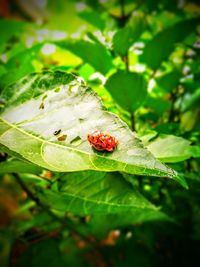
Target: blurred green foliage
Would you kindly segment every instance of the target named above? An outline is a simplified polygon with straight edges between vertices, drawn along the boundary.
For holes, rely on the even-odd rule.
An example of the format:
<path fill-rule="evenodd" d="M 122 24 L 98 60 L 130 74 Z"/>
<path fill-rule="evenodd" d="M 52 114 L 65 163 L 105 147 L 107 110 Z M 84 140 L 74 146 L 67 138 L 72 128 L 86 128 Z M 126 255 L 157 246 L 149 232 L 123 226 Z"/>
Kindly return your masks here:
<path fill-rule="evenodd" d="M 187 190 L 171 180 L 149 178 L 145 176 L 132 176 L 117 172 L 104 178 L 82 173 L 62 174 L 45 170 L 22 159 L 4 147 L 0 147 L 1 155 L 0 174 L 0 262 L 2 267 L 13 266 L 91 266 L 134 266 L 138 267 L 149 266 L 197 266 L 200 243 L 200 115 L 200 6 L 198 1 L 163 0 L 159 1 L 114 0 L 84 1 L 62 0 L 30 1 L 16 0 L 14 1 L 2 1 L 0 27 L 0 91 L 26 75 L 36 71 L 51 70 L 59 70 L 72 73 L 83 77 L 87 84 L 95 90 L 108 110 L 117 114 L 136 132 L 146 147 L 160 160 L 167 163 L 179 173 L 180 180 L 186 179 L 189 189 Z M 108 212 L 107 207 L 98 212 L 99 188 L 116 192 L 119 197 L 113 200 L 118 202 L 119 208 L 116 213 Z M 145 203 L 155 208 L 151 209 L 139 206 L 135 209 L 134 214 L 123 210 L 121 201 L 125 191 L 132 189 L 131 195 L 136 203 Z M 90 194 L 95 185 L 90 183 L 93 176 L 97 191 L 93 205 L 85 212 L 81 197 L 91 201 Z M 63 206 L 63 198 L 68 194 L 74 195 L 74 191 L 80 190 L 80 199 L 77 194 L 67 207 Z M 89 176 L 83 189 L 79 183 L 84 175 Z M 73 213 L 73 201 L 77 208 L 78 213 Z M 121 184 L 122 175 L 126 181 Z M 0 108 L 4 104 L 0 98 Z"/>

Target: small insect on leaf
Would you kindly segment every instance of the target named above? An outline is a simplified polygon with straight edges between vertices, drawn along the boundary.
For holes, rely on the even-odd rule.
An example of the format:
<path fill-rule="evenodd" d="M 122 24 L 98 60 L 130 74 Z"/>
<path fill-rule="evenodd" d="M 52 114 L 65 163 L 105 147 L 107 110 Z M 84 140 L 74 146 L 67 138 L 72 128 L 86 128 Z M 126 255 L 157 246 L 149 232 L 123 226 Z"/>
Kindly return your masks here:
<path fill-rule="evenodd" d="M 55 131 L 54 134 L 56 136 L 61 133 L 61 129 L 59 129 Z"/>
<path fill-rule="evenodd" d="M 67 135 L 63 135 L 59 137 L 56 139 L 59 141 L 65 141 L 67 137 Z"/>
<path fill-rule="evenodd" d="M 44 109 L 44 103 L 42 102 L 39 107 L 39 109 Z"/>
<path fill-rule="evenodd" d="M 42 99 L 43 100 L 45 100 L 47 97 L 47 95 L 44 95 Z"/>
<path fill-rule="evenodd" d="M 80 145 L 82 142 L 82 140 L 80 136 L 76 136 L 75 138 L 70 141 L 70 144 L 72 144 L 76 146 Z"/>
<path fill-rule="evenodd" d="M 99 131 L 94 131 L 93 133 L 89 134 L 88 134 L 87 138 L 91 146 L 95 149 L 99 151 L 105 151 L 112 152 L 116 149 L 118 142 L 116 138 L 108 134 L 102 133 Z"/>

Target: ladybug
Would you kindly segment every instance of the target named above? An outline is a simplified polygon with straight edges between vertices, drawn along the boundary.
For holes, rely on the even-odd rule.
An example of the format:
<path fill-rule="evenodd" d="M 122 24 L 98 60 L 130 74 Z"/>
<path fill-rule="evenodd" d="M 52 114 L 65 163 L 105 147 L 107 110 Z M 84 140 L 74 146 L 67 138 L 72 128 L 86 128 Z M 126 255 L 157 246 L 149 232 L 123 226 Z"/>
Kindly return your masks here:
<path fill-rule="evenodd" d="M 117 146 L 118 142 L 116 138 L 108 134 L 102 133 L 99 131 L 94 131 L 93 133 L 89 134 L 88 133 L 87 139 L 92 147 L 99 151 L 104 151 L 113 152 L 113 151 Z"/>

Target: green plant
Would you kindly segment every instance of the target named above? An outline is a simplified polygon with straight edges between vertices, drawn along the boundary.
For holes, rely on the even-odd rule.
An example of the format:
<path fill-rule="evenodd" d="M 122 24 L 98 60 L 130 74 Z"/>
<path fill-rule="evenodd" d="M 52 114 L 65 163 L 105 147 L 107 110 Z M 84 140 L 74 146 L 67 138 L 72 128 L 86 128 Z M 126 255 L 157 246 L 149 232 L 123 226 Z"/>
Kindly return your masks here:
<path fill-rule="evenodd" d="M 0 151 L 1 155 L 0 170 L 0 234 L 0 245 L 2 249 L 0 260 L 3 266 L 74 266 L 167 266 L 195 266 L 200 239 L 199 164 L 200 151 L 199 132 L 199 95 L 200 77 L 199 61 L 200 51 L 199 46 L 200 30 L 199 5 L 193 1 L 182 4 L 177 1 L 81 1 L 55 1 L 48 0 L 43 8 L 33 1 L 28 4 L 22 1 L 9 4 L 9 9 L 1 14 L 6 18 L 0 20 L 1 33 L 0 48 Z M 117 148 L 112 152 L 95 150 L 88 142 L 87 135 L 96 130 L 114 136 L 118 142 Z M 9 19 L 16 14 L 20 20 Z"/>

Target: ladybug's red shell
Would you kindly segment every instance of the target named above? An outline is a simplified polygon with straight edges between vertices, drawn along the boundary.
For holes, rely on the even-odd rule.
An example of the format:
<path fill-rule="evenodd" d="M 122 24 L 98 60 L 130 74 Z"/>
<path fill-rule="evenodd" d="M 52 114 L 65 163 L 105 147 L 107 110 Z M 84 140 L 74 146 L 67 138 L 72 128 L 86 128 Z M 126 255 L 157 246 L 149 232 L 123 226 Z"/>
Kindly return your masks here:
<path fill-rule="evenodd" d="M 117 139 L 114 137 L 108 134 L 102 133 L 100 131 L 96 131 L 88 135 L 87 138 L 89 142 L 96 150 L 101 151 L 107 151 L 112 152 L 116 147 L 118 143 Z"/>

